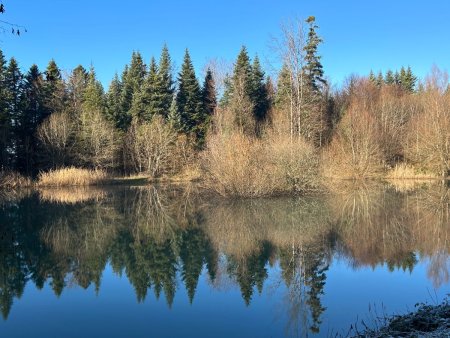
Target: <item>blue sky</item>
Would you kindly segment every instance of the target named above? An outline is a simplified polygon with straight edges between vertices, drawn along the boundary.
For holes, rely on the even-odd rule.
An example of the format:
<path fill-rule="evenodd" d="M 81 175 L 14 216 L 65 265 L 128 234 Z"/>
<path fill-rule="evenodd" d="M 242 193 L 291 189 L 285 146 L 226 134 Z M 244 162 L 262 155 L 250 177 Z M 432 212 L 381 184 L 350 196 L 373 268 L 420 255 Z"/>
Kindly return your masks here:
<path fill-rule="evenodd" d="M 43 70 L 52 57 L 61 68 L 67 71 L 81 64 L 88 68 L 92 62 L 102 83 L 107 86 L 116 71 L 120 73 L 130 58 L 132 50 L 139 50 L 148 63 L 152 55 L 159 56 L 162 45 L 167 42 L 173 60 L 178 67 L 181 63 L 184 50 L 188 46 L 196 68 L 200 70 L 208 59 L 216 57 L 233 60 L 244 43 L 252 57 L 257 52 L 263 62 L 273 59 L 269 48 L 271 36 L 279 36 L 280 24 L 289 18 L 315 16 L 325 43 L 320 49 L 326 74 L 335 83 L 339 83 L 350 73 L 367 74 L 370 69 L 383 70 L 410 65 L 419 76 L 425 75 L 434 63 L 444 69 L 450 70 L 450 0 L 424 1 L 411 0 L 407 1 L 319 0 L 225 0 L 220 1 L 194 0 L 155 0 L 151 1 L 79 0 L 32 1 L 28 0 L 2 0 L 7 11 L 0 19 L 27 26 L 28 32 L 19 38 L 6 34 L 0 35 L 0 47 L 7 57 L 15 56 L 24 70 L 34 62 Z"/>

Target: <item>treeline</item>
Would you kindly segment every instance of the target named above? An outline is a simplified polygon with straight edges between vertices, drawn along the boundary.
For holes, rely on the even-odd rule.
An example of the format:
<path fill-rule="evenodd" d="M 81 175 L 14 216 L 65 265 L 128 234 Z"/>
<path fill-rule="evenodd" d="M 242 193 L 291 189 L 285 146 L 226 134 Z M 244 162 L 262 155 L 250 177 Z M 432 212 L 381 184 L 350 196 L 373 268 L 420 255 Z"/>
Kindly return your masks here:
<path fill-rule="evenodd" d="M 156 153 L 164 147 L 176 149 L 182 141 L 181 134 L 189 136 L 189 144 L 198 148 L 202 146 L 209 121 L 216 105 L 215 87 L 210 70 L 207 73 L 202 87 L 198 81 L 187 49 L 177 81 L 177 91 L 172 74 L 172 65 L 168 50 L 164 46 L 158 65 L 153 57 L 147 68 L 139 52 L 133 52 L 130 65 L 126 66 L 120 78 L 116 74 L 106 94 L 97 78 L 93 66 L 89 71 L 79 65 L 64 79 L 54 60 L 50 61 L 45 71 L 41 72 L 34 64 L 26 74 L 22 74 L 14 57 L 7 63 L 0 51 L 0 110 L 1 156 L 0 169 L 16 170 L 27 175 L 35 175 L 38 171 L 73 165 L 86 167 L 118 170 L 123 172 L 146 171 L 156 174 L 169 158 L 162 158 Z M 150 152 L 154 150 L 146 147 L 156 147 L 155 153 Z"/>
<path fill-rule="evenodd" d="M 8 63 L 0 52 L 0 170 L 17 172 L 34 177 L 38 172 L 70 166 L 100 169 L 122 174 L 144 173 L 153 177 L 178 172 L 187 164 L 200 163 L 216 190 L 224 194 L 257 195 L 290 191 L 303 191 L 316 187 L 319 174 L 327 176 L 364 177 L 378 175 L 402 162 L 413 174 L 420 172 L 446 176 L 450 167 L 450 137 L 447 126 L 450 122 L 448 77 L 437 69 L 420 83 L 409 67 L 361 77 L 351 76 L 338 90 L 332 90 L 324 74 L 319 48 L 322 42 L 314 17 L 282 27 L 282 34 L 275 44 L 281 67 L 275 80 L 266 75 L 257 56 L 251 60 L 245 47 L 241 50 L 231 71 L 209 67 L 203 80 L 199 82 L 187 49 L 176 79 L 168 49 L 164 46 L 158 61 L 152 57 L 148 66 L 139 52 L 133 52 L 130 64 L 126 66 L 121 75 L 116 75 L 105 93 L 92 66 L 88 71 L 80 65 L 64 77 L 53 59 L 43 73 L 34 64 L 26 74 L 22 74 L 14 57 Z"/>

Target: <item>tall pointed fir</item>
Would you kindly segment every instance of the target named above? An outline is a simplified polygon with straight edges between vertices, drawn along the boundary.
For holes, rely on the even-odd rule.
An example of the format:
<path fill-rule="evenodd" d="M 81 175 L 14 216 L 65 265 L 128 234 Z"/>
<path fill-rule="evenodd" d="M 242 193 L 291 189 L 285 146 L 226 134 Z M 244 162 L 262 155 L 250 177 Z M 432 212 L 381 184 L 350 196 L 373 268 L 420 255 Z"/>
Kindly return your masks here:
<path fill-rule="evenodd" d="M 88 80 L 88 71 L 82 66 L 80 65 L 73 69 L 68 79 L 67 83 L 67 87 L 68 105 L 70 112 L 73 116 L 79 116 L 81 113 L 81 109 L 83 101 L 84 92 L 86 88 Z"/>
<path fill-rule="evenodd" d="M 13 58 L 11 58 L 8 64 L 5 75 L 5 79 L 7 103 L 7 113 L 10 120 L 11 132 L 9 136 L 11 138 L 9 144 L 9 152 L 11 164 L 16 167 L 18 138 L 19 138 L 18 132 L 19 128 L 19 120 L 24 108 L 24 85 L 23 76 L 19 68 L 17 61 Z"/>
<path fill-rule="evenodd" d="M 6 81 L 6 60 L 4 56 L 2 51 L 0 49 L 0 171 L 8 168 L 9 162 L 9 152 L 11 137 L 10 138 L 11 126 L 11 121 L 8 110 L 7 101 L 8 93 L 7 95 Z"/>
<path fill-rule="evenodd" d="M 321 63 L 321 56 L 318 55 L 318 47 L 323 41 L 317 34 L 316 30 L 320 27 L 316 25 L 314 16 L 310 16 L 306 21 L 309 26 L 309 30 L 308 34 L 307 41 L 305 48 L 305 65 L 304 70 L 308 86 L 312 91 L 316 93 L 320 91 L 321 86 L 325 84 L 324 74 L 323 67 Z"/>
<path fill-rule="evenodd" d="M 46 108 L 49 112 L 47 113 L 51 114 L 55 112 L 61 112 L 65 109 L 66 94 L 66 90 L 64 82 L 63 83 L 61 72 L 53 58 L 49 63 L 46 69 L 45 74 L 45 84 Z"/>
<path fill-rule="evenodd" d="M 117 129 L 123 129 L 121 118 L 121 100 L 122 84 L 117 73 L 116 73 L 114 77 L 109 86 L 108 91 L 106 95 L 106 103 L 107 109 L 106 111 L 107 119 L 114 124 Z"/>
<path fill-rule="evenodd" d="M 159 81 L 158 85 L 159 103 L 155 112 L 155 113 L 160 115 L 167 119 L 173 99 L 174 93 L 174 82 L 172 76 L 172 67 L 170 55 L 168 50 L 167 45 L 164 45 L 162 51 L 159 63 L 158 72 Z"/>
<path fill-rule="evenodd" d="M 206 74 L 203 85 L 202 90 L 202 95 L 203 113 L 202 124 L 201 128 L 202 134 L 200 138 L 200 145 L 203 146 L 210 123 L 213 115 L 214 115 L 217 105 L 217 101 L 215 84 L 211 69 L 208 67 Z"/>
<path fill-rule="evenodd" d="M 39 126 L 47 116 L 49 112 L 45 109 L 44 100 L 44 78 L 36 65 L 32 65 L 25 77 L 24 88 L 25 99 L 23 111 L 18 120 L 17 139 L 17 166 L 19 171 L 29 176 L 37 172 L 38 154 L 38 141 L 36 137 L 36 133 Z"/>
<path fill-rule="evenodd" d="M 122 130 L 127 130 L 131 122 L 132 114 L 131 110 L 133 101 L 133 96 L 140 92 L 143 83 L 146 75 L 146 68 L 141 55 L 139 52 L 133 52 L 130 65 L 125 67 L 123 72 L 121 81 L 122 85 L 121 100 L 121 110 L 115 125 L 119 125 Z"/>
<path fill-rule="evenodd" d="M 233 75 L 230 82 L 229 93 L 226 93 L 229 97 L 228 109 L 230 110 L 233 117 L 234 125 L 239 131 L 249 135 L 255 135 L 255 120 L 254 111 L 255 105 L 252 99 L 254 84 L 252 76 L 252 68 L 246 47 L 243 46 L 237 58 L 233 71 Z"/>
<path fill-rule="evenodd" d="M 251 99 L 254 105 L 253 112 L 255 119 L 259 122 L 265 120 L 269 107 L 268 96 L 265 80 L 265 76 L 264 72 L 261 68 L 258 56 L 255 56 L 251 69 Z"/>
<path fill-rule="evenodd" d="M 196 77 L 194 69 L 188 50 L 186 49 L 181 71 L 179 74 L 178 79 L 179 86 L 176 100 L 177 102 L 178 113 L 180 118 L 181 129 L 188 134 L 192 133 L 199 137 L 201 136 L 201 119 L 203 112 L 201 89 Z"/>
<path fill-rule="evenodd" d="M 161 101 L 160 93 L 159 91 L 160 79 L 158 75 L 158 70 L 155 59 L 152 57 L 150 64 L 148 73 L 145 78 L 140 90 L 134 94 L 132 106 L 131 110 L 132 112 L 132 116 L 140 122 L 150 122 L 152 118 L 156 113 L 160 113 Z"/>

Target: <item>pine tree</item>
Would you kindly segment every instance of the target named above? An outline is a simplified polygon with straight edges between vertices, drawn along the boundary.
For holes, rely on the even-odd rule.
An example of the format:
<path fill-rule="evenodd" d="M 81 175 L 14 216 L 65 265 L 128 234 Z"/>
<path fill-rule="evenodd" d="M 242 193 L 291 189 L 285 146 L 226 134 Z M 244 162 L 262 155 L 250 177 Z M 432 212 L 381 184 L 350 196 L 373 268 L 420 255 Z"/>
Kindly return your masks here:
<path fill-rule="evenodd" d="M 394 74 L 391 69 L 386 72 L 384 83 L 385 81 L 385 84 L 390 85 L 394 84 L 395 83 L 395 79 Z"/>
<path fill-rule="evenodd" d="M 129 69 L 128 65 L 125 67 L 121 77 L 120 109 L 116 118 L 115 124 L 122 130 L 125 131 L 127 130 L 131 122 L 131 115 L 130 111 L 132 103 L 133 97 L 133 88 L 132 83 L 129 79 L 128 72 L 129 74 Z"/>
<path fill-rule="evenodd" d="M 368 78 L 371 83 L 376 84 L 376 78 L 373 71 L 371 69 L 369 75 L 369 77 Z"/>
<path fill-rule="evenodd" d="M 215 84 L 211 70 L 208 67 L 206 74 L 203 85 L 202 90 L 203 117 L 202 126 L 202 130 L 201 141 L 204 142 L 205 137 L 212 117 L 214 114 L 216 109 L 217 103 Z"/>
<path fill-rule="evenodd" d="M 48 114 L 56 112 L 61 112 L 65 109 L 66 92 L 65 85 L 62 79 L 61 72 L 54 60 L 52 59 L 49 63 L 45 72 L 45 97 L 46 107 L 48 110 Z"/>
<path fill-rule="evenodd" d="M 0 170 L 5 170 L 9 163 L 9 154 L 8 150 L 10 141 L 11 139 L 10 135 L 11 129 L 11 120 L 8 111 L 7 103 L 7 99 L 8 95 L 6 85 L 6 61 L 2 51 L 0 49 Z"/>
<path fill-rule="evenodd" d="M 383 75 L 381 71 L 379 71 L 376 79 L 376 83 L 378 87 L 381 87 L 383 85 L 384 81 Z"/>
<path fill-rule="evenodd" d="M 251 66 L 246 47 L 243 46 L 237 58 L 233 71 L 233 76 L 231 77 L 229 87 L 225 89 L 228 90 L 227 97 L 228 102 L 227 106 L 233 115 L 234 125 L 238 130 L 247 134 L 254 135 L 256 130 L 255 127 L 255 117 L 254 113 L 255 103 L 252 99 L 254 85 L 252 74 L 252 66 Z"/>
<path fill-rule="evenodd" d="M 405 90 L 409 92 L 414 92 L 417 80 L 417 78 L 412 72 L 411 67 L 410 69 L 409 65 L 405 72 L 404 79 L 402 85 Z"/>
<path fill-rule="evenodd" d="M 169 113 L 170 107 L 172 103 L 174 94 L 174 82 L 172 78 L 172 69 L 171 60 L 167 46 L 168 45 L 164 45 L 161 55 L 159 63 L 158 72 L 159 80 L 158 87 L 159 97 L 160 103 L 157 105 L 158 109 L 154 113 L 159 114 L 166 118 L 167 118 Z"/>
<path fill-rule="evenodd" d="M 122 130 L 127 130 L 131 122 L 132 114 L 131 110 L 134 96 L 139 94 L 146 75 L 146 68 L 141 55 L 139 52 L 133 52 L 132 54 L 130 66 L 126 66 L 123 72 L 121 81 L 122 85 L 121 102 L 121 110 L 116 123 Z"/>
<path fill-rule="evenodd" d="M 308 87 L 312 89 L 312 91 L 316 93 L 320 91 L 321 86 L 326 83 L 325 79 L 323 78 L 324 74 L 323 67 L 321 63 L 321 56 L 318 55 L 318 46 L 324 41 L 317 35 L 316 31 L 319 27 L 315 23 L 315 16 L 310 16 L 306 21 L 309 25 L 309 29 L 306 46 L 304 47 L 306 53 L 305 58 L 305 62 L 306 64 L 303 70 L 304 70 Z"/>
<path fill-rule="evenodd" d="M 96 78 L 95 70 L 92 66 L 88 75 L 88 80 L 87 85 L 84 91 L 83 102 L 83 114 L 89 113 L 95 111 L 99 112 L 106 115 L 106 105 L 103 88 L 100 82 Z"/>
<path fill-rule="evenodd" d="M 121 118 L 121 100 L 122 84 L 117 73 L 116 73 L 114 77 L 109 86 L 106 96 L 107 115 L 107 119 L 113 123 L 117 129 L 123 129 Z"/>
<path fill-rule="evenodd" d="M 154 58 L 152 58 L 149 68 L 149 72 L 144 80 L 144 82 L 140 91 L 134 94 L 132 108 L 131 107 L 132 116 L 136 118 L 141 122 L 150 122 L 153 116 L 158 113 L 162 113 L 161 110 L 161 97 L 159 89 L 160 89 L 160 78 L 158 73 L 158 69 Z"/>
<path fill-rule="evenodd" d="M 24 90 L 25 99 L 24 108 L 18 119 L 18 127 L 16 132 L 17 142 L 17 166 L 19 171 L 28 175 L 34 174 L 37 169 L 36 166 L 38 159 L 38 141 L 36 137 L 37 128 L 47 116 L 49 111 L 45 109 L 44 99 L 45 101 L 44 78 L 36 65 L 32 65 L 29 71 L 25 77 Z"/>
<path fill-rule="evenodd" d="M 82 66 L 80 65 L 73 69 L 69 77 L 67 85 L 68 102 L 69 108 L 71 112 L 74 116 L 79 116 L 81 109 L 83 101 L 84 92 L 86 88 L 88 80 L 88 71 Z"/>
<path fill-rule="evenodd" d="M 235 91 L 236 87 L 242 85 L 246 95 L 251 97 L 253 90 L 252 68 L 246 47 L 242 45 L 242 47 L 236 61 L 233 72 L 232 81 L 232 93 Z"/>
<path fill-rule="evenodd" d="M 195 75 L 193 64 L 192 64 L 188 50 L 186 50 L 181 71 L 179 74 L 178 80 L 179 86 L 177 96 L 177 107 L 182 129 L 185 133 L 200 133 L 199 127 L 201 124 L 203 111 L 201 91 L 199 84 Z"/>
<path fill-rule="evenodd" d="M 24 109 L 24 85 L 23 76 L 19 68 L 17 61 L 13 58 L 11 58 L 8 64 L 5 75 L 5 79 L 7 103 L 7 115 L 9 119 L 11 128 L 9 137 L 10 137 L 8 144 L 11 165 L 16 166 L 17 154 L 18 138 L 20 137 L 19 130 L 19 121 Z"/>
<path fill-rule="evenodd" d="M 250 96 L 254 106 L 254 116 L 257 121 L 263 121 L 266 117 L 267 112 L 269 107 L 268 96 L 267 90 L 265 82 L 265 75 L 261 67 L 258 56 L 257 55 L 254 59 L 251 70 L 251 77 L 252 85 L 251 96 Z"/>

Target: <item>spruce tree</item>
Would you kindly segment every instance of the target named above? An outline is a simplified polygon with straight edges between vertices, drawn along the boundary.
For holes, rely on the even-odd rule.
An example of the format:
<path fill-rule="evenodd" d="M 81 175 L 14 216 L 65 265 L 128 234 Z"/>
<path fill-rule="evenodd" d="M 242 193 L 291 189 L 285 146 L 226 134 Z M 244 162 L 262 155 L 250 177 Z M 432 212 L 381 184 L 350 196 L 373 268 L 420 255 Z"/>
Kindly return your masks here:
<path fill-rule="evenodd" d="M 4 56 L 2 51 L 0 49 L 0 171 L 6 169 L 9 163 L 9 154 L 8 150 L 9 146 L 9 143 L 11 139 L 10 135 L 11 129 L 11 120 L 8 111 L 8 106 L 7 97 L 8 97 L 6 85 L 6 60 Z"/>
<path fill-rule="evenodd" d="M 381 71 L 379 71 L 376 79 L 376 83 L 378 87 L 381 87 L 383 85 L 384 81 L 383 75 Z"/>
<path fill-rule="evenodd" d="M 269 107 L 268 96 L 267 90 L 265 82 L 265 75 L 261 67 L 258 56 L 257 55 L 254 59 L 251 70 L 251 79 L 252 83 L 251 96 L 250 96 L 254 106 L 254 111 L 253 109 L 254 116 L 257 121 L 263 121 L 265 118 Z"/>
<path fill-rule="evenodd" d="M 38 154 L 38 142 L 36 135 L 38 127 L 47 116 L 48 112 L 45 108 L 44 99 L 45 101 L 44 78 L 36 65 L 32 65 L 25 77 L 24 88 L 24 93 L 25 97 L 24 108 L 18 119 L 17 138 L 17 162 L 18 170 L 28 175 L 34 174 L 37 170 Z"/>
<path fill-rule="evenodd" d="M 368 78 L 371 83 L 376 84 L 376 78 L 373 71 L 371 69 L 369 75 L 369 77 Z"/>
<path fill-rule="evenodd" d="M 410 66 L 409 65 L 405 72 L 403 83 L 402 85 L 405 90 L 409 92 L 414 92 L 417 80 L 417 77 L 413 74 Z"/>
<path fill-rule="evenodd" d="M 208 68 L 206 74 L 203 85 L 202 90 L 202 99 L 204 107 L 204 110 L 208 116 L 212 116 L 214 114 L 217 104 L 215 82 L 210 68 Z"/>
<path fill-rule="evenodd" d="M 84 92 L 86 88 L 88 80 L 88 71 L 82 66 L 80 65 L 73 69 L 70 75 L 67 83 L 67 87 L 68 105 L 71 113 L 75 116 L 79 116 L 81 109 L 83 101 Z"/>
<path fill-rule="evenodd" d="M 65 84 L 64 84 L 60 70 L 57 65 L 53 58 L 49 63 L 45 72 L 45 95 L 46 109 L 48 109 L 48 114 L 56 112 L 61 112 L 65 109 L 66 91 Z"/>
<path fill-rule="evenodd" d="M 206 74 L 203 85 L 202 90 L 202 94 L 203 114 L 200 128 L 201 130 L 200 140 L 201 146 L 203 146 L 208 128 L 209 128 L 210 122 L 216 110 L 217 102 L 215 84 L 211 70 L 208 67 Z"/>
<path fill-rule="evenodd" d="M 155 113 L 160 115 L 167 119 L 169 113 L 170 107 L 172 103 L 174 94 L 174 82 L 172 76 L 172 67 L 171 60 L 167 46 L 168 45 L 164 45 L 161 55 L 159 63 L 158 71 L 159 81 L 157 90 L 160 102 L 157 106 Z"/>
<path fill-rule="evenodd" d="M 131 110 L 134 96 L 139 94 L 146 75 L 146 68 L 141 55 L 139 52 L 133 52 L 132 54 L 130 66 L 126 66 L 123 72 L 121 81 L 122 85 L 121 102 L 121 112 L 116 125 L 119 125 L 122 130 L 127 130 L 131 122 L 132 114 Z"/>
<path fill-rule="evenodd" d="M 323 41 L 317 34 L 316 30 L 320 27 L 316 25 L 314 16 L 310 16 L 306 21 L 309 25 L 309 30 L 306 45 L 304 49 L 306 54 L 305 57 L 305 62 L 306 64 L 303 70 L 305 74 L 308 87 L 312 89 L 313 92 L 319 92 L 322 85 L 326 83 L 325 79 L 323 78 L 324 74 L 323 67 L 321 63 L 321 56 L 318 55 L 318 47 Z"/>
<path fill-rule="evenodd" d="M 140 122 L 150 122 L 153 116 L 158 113 L 162 114 L 161 109 L 161 97 L 159 89 L 160 89 L 160 78 L 158 74 L 158 70 L 155 59 L 153 57 L 149 67 L 149 71 L 143 83 L 140 91 L 134 94 L 132 108 L 131 107 L 132 116 L 136 117 Z"/>
<path fill-rule="evenodd" d="M 113 123 L 117 129 L 123 129 L 121 118 L 121 100 L 122 84 L 117 73 L 116 73 L 114 77 L 109 86 L 106 96 L 107 115 L 107 119 Z"/>
<path fill-rule="evenodd" d="M 202 98 L 200 86 L 197 80 L 192 62 L 188 50 L 186 49 L 181 71 L 179 74 L 178 80 L 179 86 L 177 96 L 177 107 L 182 130 L 186 133 L 193 133 L 197 136 L 200 136 L 203 111 Z"/>
<path fill-rule="evenodd" d="M 234 67 L 232 79 L 232 94 L 236 89 L 237 87 L 242 85 L 246 95 L 251 97 L 253 90 L 252 68 L 246 47 L 242 46 Z"/>
<path fill-rule="evenodd" d="M 7 115 L 10 122 L 10 127 L 11 127 L 9 136 L 8 149 L 10 157 L 10 165 L 16 166 L 18 141 L 19 135 L 19 121 L 24 109 L 24 85 L 23 76 L 19 68 L 17 61 L 13 58 L 11 58 L 6 69 L 5 78 L 7 105 Z"/>
<path fill-rule="evenodd" d="M 390 85 L 394 84 L 395 83 L 395 79 L 394 74 L 391 69 L 386 72 L 384 83 L 385 81 L 385 84 Z"/>
<path fill-rule="evenodd" d="M 124 131 L 127 130 L 131 122 L 131 115 L 130 111 L 132 103 L 133 97 L 133 87 L 132 83 L 129 79 L 128 72 L 129 74 L 129 69 L 128 65 L 126 65 L 122 74 L 121 79 L 120 107 L 120 110 L 117 115 L 115 123 L 117 127 Z"/>

